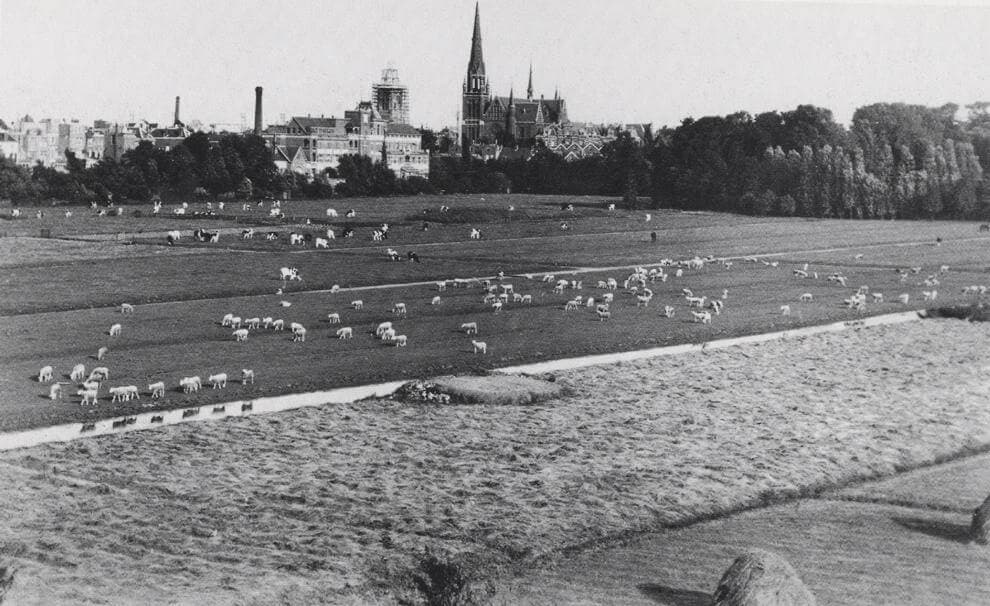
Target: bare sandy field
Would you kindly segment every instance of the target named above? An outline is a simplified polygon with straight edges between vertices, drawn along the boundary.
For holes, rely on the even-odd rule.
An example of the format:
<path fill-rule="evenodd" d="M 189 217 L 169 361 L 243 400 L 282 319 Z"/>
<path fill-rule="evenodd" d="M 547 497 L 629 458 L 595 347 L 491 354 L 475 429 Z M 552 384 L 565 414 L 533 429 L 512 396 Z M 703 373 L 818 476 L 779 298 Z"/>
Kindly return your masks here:
<path fill-rule="evenodd" d="M 174 427 L 28 449 L 0 454 L 0 506 L 11 522 L 0 528 L 0 555 L 13 559 L 20 570 L 10 597 L 16 604 L 163 603 L 235 603 L 389 601 L 409 591 L 401 574 L 425 547 L 475 554 L 497 564 L 526 566 L 561 550 L 700 519 L 837 484 L 921 465 L 990 446 L 990 409 L 985 404 L 990 384 L 973 355 L 990 341 L 990 325 L 931 320 L 561 373 L 554 377 L 575 395 L 528 406 L 429 406 L 380 401 Z"/>

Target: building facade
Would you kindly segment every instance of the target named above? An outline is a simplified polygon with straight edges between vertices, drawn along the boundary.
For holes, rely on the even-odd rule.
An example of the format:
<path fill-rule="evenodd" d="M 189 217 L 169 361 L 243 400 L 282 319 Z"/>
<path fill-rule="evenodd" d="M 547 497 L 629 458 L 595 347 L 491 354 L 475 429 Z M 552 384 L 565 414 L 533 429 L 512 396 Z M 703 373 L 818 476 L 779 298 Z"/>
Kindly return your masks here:
<path fill-rule="evenodd" d="M 565 101 L 555 92 L 554 99 L 534 98 L 532 65 L 530 68 L 526 97 L 517 97 L 511 89 L 508 96 L 493 96 L 491 90 L 483 57 L 480 10 L 476 4 L 470 56 L 465 80 L 462 89 L 461 116 L 461 144 L 475 155 L 488 155 L 485 151 L 493 146 L 502 147 L 532 146 L 537 138 L 548 126 L 566 124 L 568 120 Z"/>
<path fill-rule="evenodd" d="M 373 83 L 371 101 L 374 108 L 385 121 L 390 124 L 409 124 L 409 94 L 408 87 L 400 82 L 397 69 L 389 65 L 382 71 L 382 78 L 380 82 Z"/>

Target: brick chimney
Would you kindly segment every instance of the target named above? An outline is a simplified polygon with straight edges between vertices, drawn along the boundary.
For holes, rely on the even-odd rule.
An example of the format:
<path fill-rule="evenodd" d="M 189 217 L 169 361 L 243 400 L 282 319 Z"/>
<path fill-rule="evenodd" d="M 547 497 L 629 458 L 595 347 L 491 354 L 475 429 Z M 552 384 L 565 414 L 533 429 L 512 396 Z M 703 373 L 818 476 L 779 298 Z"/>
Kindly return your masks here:
<path fill-rule="evenodd" d="M 254 128 L 254 134 L 261 136 L 263 128 L 262 119 L 262 86 L 255 87 L 256 98 L 255 105 Z"/>
<path fill-rule="evenodd" d="M 180 97 L 176 95 L 175 102 L 174 121 L 174 125 L 178 126 L 181 122 L 180 121 Z"/>

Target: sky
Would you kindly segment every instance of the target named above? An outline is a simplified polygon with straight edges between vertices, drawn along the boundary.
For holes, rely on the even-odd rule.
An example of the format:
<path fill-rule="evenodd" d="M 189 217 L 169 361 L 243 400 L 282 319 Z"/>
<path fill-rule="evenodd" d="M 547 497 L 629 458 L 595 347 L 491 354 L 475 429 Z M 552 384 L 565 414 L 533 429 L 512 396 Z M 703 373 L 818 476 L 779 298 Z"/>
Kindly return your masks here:
<path fill-rule="evenodd" d="M 848 123 L 856 107 L 876 102 L 901 102 L 938 105 L 990 99 L 990 0 L 932 1 L 923 4 L 877 0 L 870 2 L 761 2 L 658 0 L 480 0 L 484 60 L 494 95 L 524 94 L 531 61 L 536 95 L 551 97 L 559 90 L 572 121 L 679 124 L 684 118 L 747 111 L 753 114 L 811 104 L 831 109 L 839 122 Z M 264 86 L 264 123 L 278 122 L 282 115 L 340 115 L 370 96 L 371 85 L 390 62 L 410 89 L 412 125 L 436 128 L 455 124 L 469 55 L 475 0 L 75 0 L 0 0 L 0 118 L 10 121 L 22 116 L 62 119 L 171 122 L 175 96 L 181 96 L 181 119 L 252 125 L 255 86 Z"/>

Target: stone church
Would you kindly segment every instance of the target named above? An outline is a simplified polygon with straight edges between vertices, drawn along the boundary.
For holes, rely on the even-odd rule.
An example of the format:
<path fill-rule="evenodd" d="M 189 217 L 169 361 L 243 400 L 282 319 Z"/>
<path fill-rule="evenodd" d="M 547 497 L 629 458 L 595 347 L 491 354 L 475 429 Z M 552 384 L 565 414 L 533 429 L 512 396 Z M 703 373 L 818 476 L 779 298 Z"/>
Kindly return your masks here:
<path fill-rule="evenodd" d="M 532 147 L 547 126 L 568 123 L 565 102 L 556 92 L 552 101 L 541 96 L 537 99 L 533 96 L 532 65 L 529 74 L 529 80 L 525 98 L 515 96 L 511 89 L 508 96 L 493 96 L 487 78 L 483 57 L 479 7 L 476 5 L 470 57 L 462 94 L 462 115 L 461 136 L 463 146 L 475 155 L 489 156 L 482 150 L 493 146 L 509 148 Z"/>

